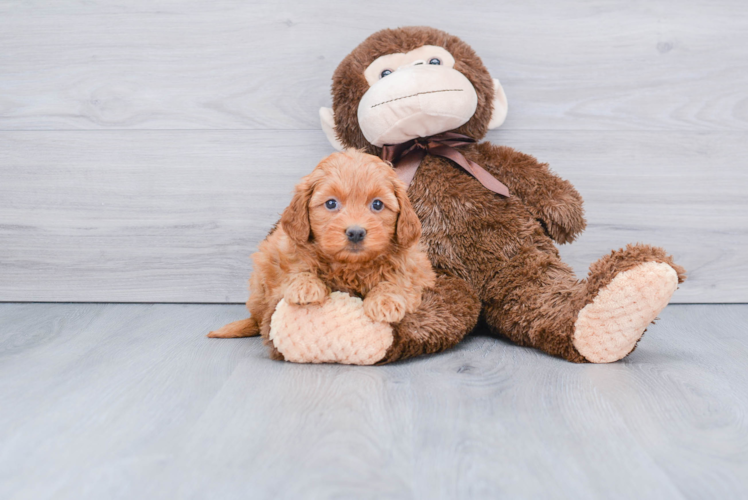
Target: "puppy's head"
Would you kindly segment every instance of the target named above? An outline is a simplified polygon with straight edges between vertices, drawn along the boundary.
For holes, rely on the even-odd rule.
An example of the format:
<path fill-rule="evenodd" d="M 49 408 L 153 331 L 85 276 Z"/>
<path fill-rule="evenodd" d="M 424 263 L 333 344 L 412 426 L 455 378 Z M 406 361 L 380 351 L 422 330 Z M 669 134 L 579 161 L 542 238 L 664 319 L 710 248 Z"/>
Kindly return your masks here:
<path fill-rule="evenodd" d="M 386 252 L 409 247 L 417 243 L 421 235 L 421 225 L 407 197 L 405 185 L 397 178 L 391 166 L 377 157 L 356 151 L 347 151 L 329 156 L 296 186 L 295 194 L 291 203 L 281 218 L 281 227 L 298 244 L 313 243 L 320 252 L 332 260 L 345 262 L 366 261 Z"/>

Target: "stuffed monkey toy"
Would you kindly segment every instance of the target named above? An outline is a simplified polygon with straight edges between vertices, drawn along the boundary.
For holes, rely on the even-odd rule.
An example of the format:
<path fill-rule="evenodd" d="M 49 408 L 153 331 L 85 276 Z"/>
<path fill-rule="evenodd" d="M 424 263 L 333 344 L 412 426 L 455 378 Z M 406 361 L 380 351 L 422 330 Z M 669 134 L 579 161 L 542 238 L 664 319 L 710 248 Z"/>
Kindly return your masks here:
<path fill-rule="evenodd" d="M 585 228 L 581 197 L 574 187 L 530 155 L 479 140 L 505 120 L 508 101 L 498 80 L 493 79 L 475 52 L 459 38 L 426 26 L 382 30 L 370 36 L 341 62 L 332 78 L 333 109 L 320 109 L 322 127 L 335 148 L 357 148 L 391 161 L 400 178 L 409 184 L 408 195 L 422 224 L 422 241 L 438 277 L 434 288 L 425 292 L 420 308 L 397 324 L 368 325 L 359 305 L 338 295 L 323 305 L 312 309 L 280 304 L 273 317 L 269 341 L 278 349 L 277 357 L 299 362 L 318 361 L 365 364 L 382 363 L 451 348 L 476 327 L 479 320 L 495 334 L 572 362 L 608 363 L 631 354 L 645 330 L 666 305 L 686 274 L 662 249 L 639 244 L 612 252 L 593 263 L 585 281 L 576 278 L 571 268 L 560 259 L 555 243 L 571 243 Z M 355 345 L 337 342 L 356 330 Z"/>

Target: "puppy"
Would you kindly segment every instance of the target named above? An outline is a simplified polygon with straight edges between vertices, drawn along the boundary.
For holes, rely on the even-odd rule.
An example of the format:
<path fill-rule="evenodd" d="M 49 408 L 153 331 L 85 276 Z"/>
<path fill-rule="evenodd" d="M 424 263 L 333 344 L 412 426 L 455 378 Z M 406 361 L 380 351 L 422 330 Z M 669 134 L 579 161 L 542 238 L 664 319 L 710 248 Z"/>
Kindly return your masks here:
<path fill-rule="evenodd" d="M 300 306 L 323 303 L 332 291 L 341 291 L 363 298 L 364 313 L 373 320 L 392 323 L 399 322 L 406 313 L 414 312 L 420 304 L 422 291 L 434 285 L 435 275 L 426 254 L 420 248 L 421 224 L 407 197 L 406 187 L 396 176 L 391 166 L 377 157 L 356 151 L 333 154 L 324 160 L 296 186 L 293 199 L 279 221 L 253 255 L 254 270 L 250 279 L 250 297 L 246 305 L 252 317 L 226 325 L 207 336 L 219 338 L 231 338 L 261 335 L 268 341 L 271 317 L 280 300 Z"/>

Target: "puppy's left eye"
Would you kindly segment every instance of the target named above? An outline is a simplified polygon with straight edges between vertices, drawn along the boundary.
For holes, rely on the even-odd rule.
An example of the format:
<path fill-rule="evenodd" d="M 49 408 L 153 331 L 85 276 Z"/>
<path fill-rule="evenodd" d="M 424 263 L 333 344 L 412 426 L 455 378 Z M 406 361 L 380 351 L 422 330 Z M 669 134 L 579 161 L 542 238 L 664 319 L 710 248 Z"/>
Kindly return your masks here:
<path fill-rule="evenodd" d="M 325 207 L 329 210 L 334 210 L 338 208 L 338 204 L 337 200 L 333 199 L 332 199 L 325 201 Z"/>
<path fill-rule="evenodd" d="M 371 205 L 371 209 L 376 212 L 380 212 L 384 208 L 384 204 L 381 200 L 377 199 L 376 199 L 372 201 Z"/>
<path fill-rule="evenodd" d="M 429 60 L 429 64 L 434 65 L 440 65 L 441 63 L 440 59 L 436 58 L 433 58 Z"/>

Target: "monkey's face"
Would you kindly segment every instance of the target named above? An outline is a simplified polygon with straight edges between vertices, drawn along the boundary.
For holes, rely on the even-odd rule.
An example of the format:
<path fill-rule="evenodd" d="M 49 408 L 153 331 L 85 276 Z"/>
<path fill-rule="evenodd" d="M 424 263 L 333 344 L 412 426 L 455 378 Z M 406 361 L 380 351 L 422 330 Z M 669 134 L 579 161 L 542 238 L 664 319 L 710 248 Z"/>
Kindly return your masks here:
<path fill-rule="evenodd" d="M 364 75 L 370 86 L 358 105 L 358 121 L 364 136 L 372 144 L 379 147 L 385 144 L 398 144 L 415 138 L 433 135 L 455 129 L 468 122 L 477 109 L 478 98 L 475 88 L 465 76 L 454 68 L 455 59 L 445 48 L 426 45 L 409 52 L 389 54 L 379 57 L 365 69 Z"/>
<path fill-rule="evenodd" d="M 416 138 L 452 131 L 480 140 L 488 130 L 499 126 L 505 120 L 507 109 L 506 97 L 498 80 L 493 79 L 475 52 L 463 41 L 442 31 L 426 27 L 406 27 L 393 30 L 385 29 L 373 34 L 352 51 L 340 64 L 333 75 L 333 108 L 320 108 L 321 126 L 335 149 L 356 148 L 378 155 L 378 148 L 386 144 L 397 144 Z"/>

